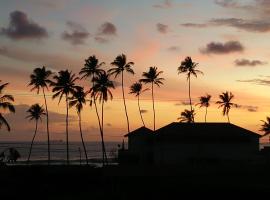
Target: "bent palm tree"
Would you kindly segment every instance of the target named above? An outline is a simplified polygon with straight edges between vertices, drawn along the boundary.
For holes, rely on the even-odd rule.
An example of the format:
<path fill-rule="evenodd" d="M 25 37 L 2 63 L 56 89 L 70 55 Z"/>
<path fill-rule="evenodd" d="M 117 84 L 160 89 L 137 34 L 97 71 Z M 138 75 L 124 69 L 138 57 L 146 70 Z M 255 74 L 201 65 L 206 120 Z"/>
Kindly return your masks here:
<path fill-rule="evenodd" d="M 50 154 L 50 142 L 49 123 L 49 118 L 47 102 L 45 93 L 44 88 L 48 89 L 49 84 L 51 84 L 51 82 L 49 79 L 52 73 L 50 70 L 45 70 L 47 69 L 43 66 L 42 68 L 35 68 L 30 76 L 30 82 L 28 86 L 33 86 L 31 89 L 31 91 L 36 90 L 38 95 L 40 91 L 41 88 L 42 90 L 45 105 L 46 113 L 46 119 L 47 135 L 48 153 L 48 164 L 50 164 L 50 159 L 51 161 Z"/>
<path fill-rule="evenodd" d="M 194 120 L 195 112 L 196 111 L 192 110 L 191 111 L 186 109 L 182 112 L 181 111 L 180 117 L 177 119 L 181 122 L 179 123 L 183 122 L 190 123 L 194 123 Z"/>
<path fill-rule="evenodd" d="M 149 71 L 147 72 L 143 72 L 142 76 L 145 78 L 140 79 L 140 82 L 142 82 L 146 84 L 150 83 L 151 84 L 152 98 L 153 107 L 154 123 L 154 132 L 155 130 L 155 112 L 154 95 L 154 84 L 160 87 L 161 84 L 163 84 L 164 78 L 159 78 L 159 76 L 164 72 L 162 71 L 157 72 L 157 67 L 149 67 Z"/>
<path fill-rule="evenodd" d="M 135 74 L 132 68 L 131 67 L 135 64 L 132 62 L 127 62 L 126 55 L 124 54 L 120 54 L 122 55 L 118 55 L 115 59 L 111 64 L 111 65 L 115 66 L 115 67 L 108 70 L 108 73 L 111 75 L 115 75 L 115 78 L 119 75 L 121 74 L 121 80 L 122 92 L 123 100 L 125 111 L 126 119 L 127 121 L 128 133 L 130 132 L 129 121 L 126 104 L 125 100 L 124 85 L 124 71 L 125 71 L 133 75 Z"/>
<path fill-rule="evenodd" d="M 2 111 L 6 112 L 6 111 L 10 112 L 15 113 L 15 108 L 12 102 L 14 102 L 14 98 L 13 96 L 8 94 L 4 94 L 4 91 L 6 87 L 7 87 L 9 83 L 3 83 L 5 84 L 0 84 L 0 130 L 4 124 L 5 127 L 6 125 L 7 130 L 10 131 L 10 126 L 5 118 L 1 112 Z M 2 82 L 0 79 L 0 83 Z"/>
<path fill-rule="evenodd" d="M 200 99 L 200 103 L 196 104 L 197 105 L 198 105 L 201 107 L 199 108 L 204 107 L 206 108 L 205 117 L 205 121 L 206 123 L 207 114 L 207 110 L 210 105 L 210 103 L 211 95 L 207 94 L 205 95 L 207 96 L 202 96 L 198 99 Z"/>
<path fill-rule="evenodd" d="M 264 136 L 265 136 L 269 134 L 270 134 L 270 117 L 267 117 L 266 120 L 267 121 L 261 120 L 263 123 L 261 126 L 260 132 L 261 131 L 265 132 L 264 133 L 263 137 Z"/>
<path fill-rule="evenodd" d="M 38 123 L 39 119 L 41 122 L 42 118 L 42 115 L 46 115 L 46 114 L 43 108 L 39 104 L 35 104 L 33 105 L 26 111 L 30 114 L 25 118 L 28 118 L 31 122 L 31 120 L 35 120 L 35 130 L 31 143 L 30 150 L 28 156 L 27 162 L 31 161 L 30 160 L 30 158 L 32 150 L 33 143 L 36 136 L 37 131 L 38 127 Z"/>
<path fill-rule="evenodd" d="M 187 75 L 187 80 L 189 83 L 189 94 L 190 108 L 191 112 L 193 110 L 192 106 L 191 95 L 191 88 L 190 84 L 191 85 L 190 81 L 191 75 L 195 76 L 197 79 L 197 73 L 203 74 L 203 72 L 199 70 L 196 69 L 198 65 L 198 63 L 193 62 L 191 58 L 192 57 L 186 57 L 184 61 L 182 61 L 180 66 L 178 68 L 178 74 L 182 73 L 186 73 Z"/>
<path fill-rule="evenodd" d="M 229 112 L 232 107 L 237 107 L 237 104 L 231 102 L 234 97 L 234 96 L 231 92 L 225 91 L 227 92 L 222 93 L 219 97 L 221 101 L 217 101 L 216 104 L 220 104 L 219 105 L 218 109 L 219 108 L 223 107 L 223 110 L 222 113 L 224 117 L 226 114 L 229 123 L 230 123 Z"/>
<path fill-rule="evenodd" d="M 69 105 L 69 96 L 70 94 L 74 94 L 79 87 L 75 85 L 75 81 L 78 80 L 78 76 L 77 78 L 74 73 L 67 71 L 69 70 L 62 70 L 58 72 L 58 75 L 56 75 L 52 78 L 56 81 L 51 83 L 51 86 L 53 86 L 53 91 L 54 93 L 52 97 L 54 99 L 58 97 L 59 97 L 58 105 L 61 101 L 63 96 L 65 96 L 66 102 L 66 141 L 67 159 L 67 164 L 69 164 L 69 142 L 68 125 L 68 121 L 69 111 L 68 113 Z"/>
<path fill-rule="evenodd" d="M 102 143 L 103 161 L 103 165 L 109 161 L 107 161 L 107 157 L 106 150 L 104 140 L 104 130 L 103 126 L 104 122 L 104 102 L 108 101 L 108 99 L 111 99 L 112 101 L 113 96 L 111 90 L 110 91 L 111 87 L 113 89 L 115 88 L 113 82 L 109 79 L 109 75 L 105 72 L 102 72 L 101 74 L 93 79 L 94 84 L 92 88 L 90 90 L 91 95 L 95 100 L 99 98 L 99 102 L 102 103 L 101 120 L 101 127 L 100 131 Z"/>
<path fill-rule="evenodd" d="M 138 107 L 141 119 L 144 127 L 145 127 L 145 124 L 142 116 L 142 112 L 140 106 L 140 97 L 141 93 L 147 90 L 149 90 L 148 88 L 143 90 L 142 88 L 142 84 L 139 82 L 137 82 L 133 84 L 130 87 L 130 94 L 134 94 L 137 99 Z"/>
<path fill-rule="evenodd" d="M 88 159 L 87 152 L 84 141 L 82 132 L 81 123 L 81 112 L 83 108 L 83 106 L 86 102 L 86 94 L 83 89 L 82 87 L 81 87 L 77 89 L 77 90 L 70 99 L 69 104 L 70 108 L 71 107 L 75 106 L 78 116 L 79 124 L 80 135 L 82 143 L 84 150 L 86 160 L 87 166 L 88 164 Z"/>

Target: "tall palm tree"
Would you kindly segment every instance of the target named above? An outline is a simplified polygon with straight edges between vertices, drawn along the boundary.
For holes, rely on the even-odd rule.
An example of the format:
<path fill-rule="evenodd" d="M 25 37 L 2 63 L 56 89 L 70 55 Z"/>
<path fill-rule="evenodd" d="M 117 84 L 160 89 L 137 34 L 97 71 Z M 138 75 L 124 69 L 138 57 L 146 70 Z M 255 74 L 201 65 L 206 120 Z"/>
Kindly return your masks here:
<path fill-rule="evenodd" d="M 28 118 L 31 122 L 31 120 L 35 120 L 35 130 L 31 143 L 30 150 L 28 156 L 27 162 L 31 161 L 30 160 L 30 158 L 32 150 L 33 143 L 36 136 L 37 131 L 38 127 L 38 123 L 39 119 L 41 122 L 42 118 L 42 115 L 46 115 L 46 114 L 43 108 L 39 104 L 35 104 L 33 105 L 26 111 L 30 114 L 25 118 Z"/>
<path fill-rule="evenodd" d="M 142 84 L 139 82 L 137 82 L 133 84 L 130 87 L 130 94 L 134 94 L 137 99 L 138 107 L 140 115 L 143 125 L 144 127 L 145 125 L 144 121 L 143 119 L 141 110 L 140 105 L 140 97 L 141 93 L 147 90 L 149 90 L 148 88 L 143 90 L 142 88 L 143 88 Z"/>
<path fill-rule="evenodd" d="M 195 76 L 197 79 L 197 74 L 203 74 L 203 72 L 199 70 L 195 69 L 198 67 L 198 63 L 193 62 L 191 57 L 186 57 L 184 61 L 182 61 L 180 66 L 178 68 L 178 74 L 184 73 L 187 74 L 187 80 L 189 83 L 189 96 L 190 104 L 190 108 L 191 112 L 193 110 L 192 106 L 191 95 L 191 82 L 190 84 L 191 75 Z"/>
<path fill-rule="evenodd" d="M 81 112 L 83 108 L 83 105 L 86 104 L 86 97 L 87 93 L 85 93 L 82 87 L 81 87 L 77 89 L 77 90 L 70 99 L 69 104 L 70 108 L 71 107 L 75 106 L 78 116 L 79 124 L 80 135 L 82 143 L 84 150 L 86 160 L 87 166 L 88 164 L 88 159 L 87 152 L 84 141 L 83 136 L 81 125 Z"/>
<path fill-rule="evenodd" d="M 10 131 L 10 126 L 7 121 L 2 114 L 1 111 L 8 111 L 14 113 L 15 113 L 15 108 L 12 102 L 14 102 L 14 98 L 13 96 L 9 94 L 5 94 L 4 91 L 6 87 L 7 87 L 9 83 L 7 83 L 1 84 L 2 81 L 0 79 L 0 130 L 4 124 L 5 127 L 6 125 L 7 130 Z"/>
<path fill-rule="evenodd" d="M 92 88 L 90 90 L 91 95 L 95 100 L 98 99 L 100 100 L 98 101 L 102 104 L 101 111 L 101 127 L 100 131 L 102 143 L 103 161 L 103 166 L 105 162 L 106 164 L 107 162 L 107 157 L 105 145 L 104 140 L 104 116 L 104 102 L 108 101 L 110 98 L 112 101 L 113 96 L 111 90 L 109 89 L 113 89 L 115 88 L 113 83 L 110 79 L 108 74 L 106 72 L 102 72 L 101 74 L 93 79 L 94 84 Z"/>
<path fill-rule="evenodd" d="M 126 104 L 125 100 L 124 85 L 124 71 L 133 75 L 135 74 L 132 68 L 132 66 L 135 64 L 132 62 L 127 62 L 126 55 L 124 54 L 120 54 L 122 55 L 118 55 L 115 59 L 111 64 L 111 65 L 116 66 L 108 70 L 108 73 L 111 75 L 115 75 L 115 78 L 119 75 L 121 74 L 121 80 L 122 92 L 123 100 L 125 111 L 126 118 L 127 122 L 128 133 L 130 132 L 129 121 Z"/>
<path fill-rule="evenodd" d="M 56 81 L 52 81 L 51 86 L 53 86 L 53 91 L 54 93 L 52 97 L 54 99 L 58 97 L 59 97 L 58 105 L 61 101 L 63 96 L 65 96 L 66 104 L 66 140 L 67 160 L 67 164 L 69 164 L 69 144 L 68 125 L 68 119 L 69 111 L 68 113 L 69 107 L 69 96 L 70 94 L 74 94 L 79 87 L 75 85 L 75 81 L 78 80 L 78 77 L 70 71 L 66 70 L 62 70 L 58 72 L 58 75 L 56 75 L 52 78 Z"/>
<path fill-rule="evenodd" d="M 36 90 L 38 95 L 40 91 L 41 88 L 42 90 L 45 105 L 46 113 L 46 117 L 47 135 L 48 155 L 48 164 L 50 164 L 51 157 L 50 156 L 50 142 L 49 123 L 49 116 L 47 102 L 45 92 L 45 88 L 48 90 L 49 87 L 47 87 L 51 84 L 51 80 L 49 79 L 52 73 L 51 71 L 46 69 L 47 68 L 43 66 L 42 68 L 35 68 L 30 76 L 30 82 L 28 86 L 33 86 L 31 89 L 31 91 Z"/>
<path fill-rule="evenodd" d="M 263 137 L 264 136 L 270 134 L 270 117 L 266 117 L 266 121 L 262 120 L 260 120 L 264 123 L 261 125 L 261 127 L 260 131 L 263 131 L 264 133 Z"/>
<path fill-rule="evenodd" d="M 207 114 L 207 110 L 210 105 L 210 103 L 211 95 L 207 94 L 204 96 L 202 96 L 198 99 L 200 99 L 200 103 L 196 104 L 197 105 L 198 105 L 201 107 L 199 108 L 204 107 L 206 108 L 205 117 L 205 121 L 206 123 Z"/>
<path fill-rule="evenodd" d="M 229 112 L 232 107 L 237 107 L 237 104 L 231 102 L 234 97 L 234 96 L 231 92 L 225 91 L 227 92 L 223 92 L 220 96 L 219 94 L 220 101 L 218 101 L 215 103 L 220 105 L 219 106 L 218 108 L 223 107 L 223 110 L 222 113 L 224 117 L 226 114 L 229 123 L 230 123 Z"/>
<path fill-rule="evenodd" d="M 146 84 L 150 83 L 151 84 L 152 98 L 153 107 L 154 123 L 154 132 L 155 130 L 155 112 L 154 95 L 154 85 L 157 85 L 159 87 L 163 84 L 164 78 L 159 78 L 159 76 L 164 72 L 162 71 L 157 72 L 157 67 L 149 67 L 149 71 L 147 72 L 143 72 L 142 76 L 145 78 L 140 79 L 140 82 L 142 82 Z"/>
<path fill-rule="evenodd" d="M 182 112 L 181 111 L 180 117 L 177 119 L 181 122 L 192 123 L 194 123 L 194 120 L 195 112 L 196 111 L 192 110 L 191 111 L 186 109 Z"/>

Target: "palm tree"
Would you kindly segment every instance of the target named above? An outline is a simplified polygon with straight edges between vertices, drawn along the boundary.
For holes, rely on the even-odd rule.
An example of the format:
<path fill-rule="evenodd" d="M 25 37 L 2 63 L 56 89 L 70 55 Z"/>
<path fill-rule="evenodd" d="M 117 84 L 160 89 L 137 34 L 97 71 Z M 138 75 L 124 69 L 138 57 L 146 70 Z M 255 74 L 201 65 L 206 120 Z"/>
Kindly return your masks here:
<path fill-rule="evenodd" d="M 261 120 L 263 122 L 263 126 L 262 124 L 261 127 L 260 131 L 263 131 L 264 133 L 263 137 L 264 136 L 265 136 L 269 134 L 270 132 L 270 117 L 267 117 L 266 120 L 267 121 Z"/>
<path fill-rule="evenodd" d="M 204 96 L 202 96 L 198 99 L 200 99 L 200 103 L 196 104 L 197 105 L 198 105 L 201 107 L 199 108 L 204 107 L 206 108 L 205 117 L 205 121 L 206 123 L 207 114 L 207 110 L 210 105 L 210 103 L 211 95 L 207 94 Z"/>
<path fill-rule="evenodd" d="M 75 85 L 75 81 L 78 80 L 78 77 L 70 71 L 66 70 L 62 70 L 58 72 L 58 75 L 56 75 L 52 78 L 56 81 L 51 83 L 51 84 L 53 87 L 53 91 L 54 93 L 52 97 L 54 99 L 58 97 L 59 97 L 59 100 L 58 105 L 61 101 L 63 96 L 65 96 L 66 102 L 66 140 L 67 160 L 67 164 L 69 164 L 69 144 L 68 125 L 68 118 L 69 112 L 68 114 L 69 104 L 69 96 L 70 94 L 74 94 L 79 87 Z"/>
<path fill-rule="evenodd" d="M 0 130 L 4 124 L 9 132 L 10 130 L 10 126 L 7 121 L 2 114 L 1 111 L 2 109 L 5 113 L 5 111 L 9 111 L 10 112 L 15 113 L 15 108 L 12 102 L 14 102 L 14 97 L 12 95 L 6 94 L 4 92 L 5 88 L 7 87 L 9 83 L 7 83 L 1 84 L 2 81 L 0 79 Z"/>
<path fill-rule="evenodd" d="M 230 123 L 229 114 L 230 109 L 233 107 L 237 107 L 237 104 L 231 102 L 234 97 L 234 96 L 231 92 L 225 91 L 227 92 L 222 93 L 219 97 L 221 101 L 217 101 L 216 104 L 219 104 L 219 107 L 217 108 L 223 107 L 223 116 L 225 116 L 226 114 L 229 123 Z"/>
<path fill-rule="evenodd" d="M 44 89 L 46 88 L 48 91 L 48 87 L 50 83 L 51 85 L 51 80 L 49 80 L 49 76 L 50 77 L 52 73 L 50 70 L 45 70 L 47 69 L 43 66 L 42 68 L 35 68 L 30 76 L 30 82 L 28 86 L 33 86 L 31 89 L 31 91 L 36 90 L 38 95 L 40 91 L 41 88 L 42 90 L 45 105 L 46 113 L 46 118 L 47 132 L 47 136 L 48 154 L 48 164 L 50 164 L 50 159 L 51 161 L 50 154 L 50 142 L 49 123 L 49 116 L 47 102 L 45 93 Z"/>
<path fill-rule="evenodd" d="M 73 95 L 70 99 L 69 104 L 70 108 L 71 107 L 75 106 L 78 116 L 79 122 L 79 127 L 81 139 L 84 150 L 86 160 L 87 166 L 88 164 L 88 159 L 87 152 L 84 141 L 82 132 L 81 123 L 81 112 L 83 108 L 83 106 L 86 102 L 86 98 L 87 92 L 86 94 L 81 86 Z"/>
<path fill-rule="evenodd" d="M 130 87 L 130 94 L 134 94 L 137 99 L 138 107 L 141 119 L 144 127 L 145 127 L 145 124 L 143 119 L 141 110 L 140 105 L 140 97 L 141 93 L 147 90 L 149 90 L 148 88 L 143 90 L 142 89 L 142 84 L 139 82 L 137 82 L 133 84 Z"/>
<path fill-rule="evenodd" d="M 104 140 L 104 129 L 103 125 L 104 113 L 104 102 L 108 101 L 110 98 L 112 101 L 113 96 L 111 90 L 110 91 L 111 87 L 113 89 L 115 88 L 113 83 L 109 78 L 109 74 L 105 73 L 107 72 L 103 72 L 98 76 L 93 78 L 93 82 L 94 82 L 93 86 L 90 90 L 91 96 L 92 97 L 96 100 L 97 99 L 99 99 L 99 102 L 102 103 L 101 118 L 101 127 L 100 131 L 102 143 L 103 161 L 103 166 L 105 162 L 106 164 L 107 162 L 107 158 Z"/>
<path fill-rule="evenodd" d="M 181 111 L 180 117 L 177 119 L 181 121 L 179 122 L 194 123 L 194 120 L 195 112 L 196 111 L 192 110 L 191 111 L 186 109 L 182 112 Z"/>
<path fill-rule="evenodd" d="M 135 64 L 132 62 L 127 62 L 126 55 L 124 54 L 120 54 L 122 55 L 118 55 L 115 59 L 111 64 L 111 65 L 115 66 L 115 67 L 108 70 L 108 73 L 111 75 L 115 75 L 115 78 L 119 75 L 121 74 L 121 80 L 122 92 L 123 100 L 125 111 L 126 119 L 127 121 L 128 133 L 130 132 L 129 121 L 126 104 L 125 100 L 124 85 L 124 71 L 133 75 L 135 74 L 132 68 L 131 67 Z"/>
<path fill-rule="evenodd" d="M 190 81 L 191 75 L 195 76 L 197 79 L 197 74 L 200 73 L 198 74 L 203 74 L 203 72 L 199 70 L 196 69 L 198 65 L 198 63 L 193 62 L 191 58 L 192 57 L 186 57 L 184 61 L 181 62 L 181 64 L 178 68 L 178 74 L 182 73 L 186 73 L 187 75 L 187 80 L 189 83 L 189 96 L 190 104 L 190 108 L 191 112 L 193 110 L 192 106 L 191 95 L 191 88 L 190 84 L 191 85 Z"/>
<path fill-rule="evenodd" d="M 38 127 L 38 123 L 39 119 L 41 122 L 42 118 L 42 115 L 46 115 L 46 114 L 43 108 L 39 104 L 35 104 L 33 105 L 26 111 L 30 114 L 25 118 L 28 118 L 31 122 L 31 120 L 35 120 L 35 130 L 31 143 L 30 150 L 28 156 L 27 162 L 31 161 L 30 160 L 30 158 L 32 150 L 33 143 L 36 136 L 37 131 Z"/>
<path fill-rule="evenodd" d="M 146 84 L 150 83 L 151 85 L 152 97 L 153 107 L 154 123 L 154 132 L 155 130 L 155 112 L 154 95 L 154 84 L 160 87 L 161 83 L 162 85 L 163 83 L 164 78 L 159 78 L 159 76 L 164 72 L 162 71 L 157 72 L 157 67 L 149 67 L 149 71 L 147 72 L 143 72 L 142 76 L 145 78 L 140 79 L 140 82 L 142 82 Z"/>

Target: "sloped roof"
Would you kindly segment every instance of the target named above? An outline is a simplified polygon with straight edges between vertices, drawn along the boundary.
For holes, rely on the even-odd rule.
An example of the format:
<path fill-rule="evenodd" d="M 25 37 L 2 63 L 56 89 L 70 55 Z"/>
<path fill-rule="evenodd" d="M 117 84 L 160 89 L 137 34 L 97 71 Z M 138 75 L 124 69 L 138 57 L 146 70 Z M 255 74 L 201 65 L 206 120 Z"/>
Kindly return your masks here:
<path fill-rule="evenodd" d="M 124 137 L 128 137 L 138 135 L 144 135 L 153 134 L 153 131 L 152 130 L 147 128 L 143 126 L 125 135 L 124 136 Z"/>
<path fill-rule="evenodd" d="M 223 141 L 248 141 L 253 138 L 258 138 L 261 136 L 258 134 L 240 127 L 230 123 L 184 123 L 174 122 L 167 125 L 155 131 L 156 137 L 162 140 L 171 140 L 180 139 L 184 141 L 196 140 L 199 141 L 209 141 L 213 140 L 218 141 L 216 140 Z"/>

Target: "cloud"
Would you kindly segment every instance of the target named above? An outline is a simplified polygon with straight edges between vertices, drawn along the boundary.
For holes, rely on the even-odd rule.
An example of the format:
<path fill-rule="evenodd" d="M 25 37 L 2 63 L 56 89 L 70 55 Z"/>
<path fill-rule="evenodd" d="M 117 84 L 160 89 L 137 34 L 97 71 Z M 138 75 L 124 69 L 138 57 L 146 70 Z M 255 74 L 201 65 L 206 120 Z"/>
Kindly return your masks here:
<path fill-rule="evenodd" d="M 172 7 L 173 5 L 172 0 L 164 0 L 162 3 L 153 5 L 154 8 L 165 9 L 173 8 Z"/>
<path fill-rule="evenodd" d="M 239 105 L 238 103 L 237 108 L 242 109 L 244 109 L 250 112 L 258 112 L 259 107 L 257 106 L 243 105 Z"/>
<path fill-rule="evenodd" d="M 179 103 L 175 103 L 174 105 L 177 106 L 189 106 L 190 104 L 190 102 L 188 101 L 183 101 Z M 194 103 L 191 104 L 194 105 Z"/>
<path fill-rule="evenodd" d="M 104 23 L 99 27 L 98 34 L 99 35 L 113 36 L 117 35 L 117 29 L 115 25 L 109 22 L 106 22 Z"/>
<path fill-rule="evenodd" d="M 209 24 L 215 26 L 228 26 L 243 30 L 251 32 L 261 32 L 261 33 L 270 31 L 270 23 L 269 21 L 259 20 L 247 20 L 236 18 L 221 18 L 217 19 L 213 19 L 209 21 Z"/>
<path fill-rule="evenodd" d="M 69 42 L 73 45 L 78 45 L 85 44 L 85 40 L 90 36 L 89 32 L 81 25 L 77 23 L 69 21 L 66 24 L 71 31 L 72 32 L 64 31 L 61 36 L 63 40 L 65 40 Z"/>
<path fill-rule="evenodd" d="M 147 113 L 149 111 L 147 110 L 142 109 L 140 112 L 143 114 Z"/>
<path fill-rule="evenodd" d="M 159 32 L 163 34 L 166 34 L 168 31 L 168 25 L 163 24 L 159 23 L 158 24 L 157 22 L 156 27 L 158 31 Z"/>
<path fill-rule="evenodd" d="M 270 80 L 268 79 L 263 79 L 257 78 L 255 79 L 240 80 L 236 80 L 237 82 L 248 83 L 254 84 L 257 85 L 270 86 Z"/>
<path fill-rule="evenodd" d="M 185 23 L 183 24 L 179 24 L 182 26 L 189 28 L 205 28 L 209 25 L 207 24 L 190 23 Z"/>
<path fill-rule="evenodd" d="M 112 124 L 110 123 L 106 123 L 106 126 L 111 127 L 112 127 Z"/>
<path fill-rule="evenodd" d="M 14 11 L 10 13 L 10 19 L 9 26 L 6 28 L 1 28 L 0 33 L 2 35 L 4 35 L 10 38 L 15 40 L 26 39 L 40 39 L 48 37 L 48 33 L 46 29 L 28 18 L 26 13 L 19 11 Z"/>
<path fill-rule="evenodd" d="M 96 42 L 103 44 L 110 42 L 109 41 L 109 40 L 103 37 L 97 36 L 94 38 Z"/>
<path fill-rule="evenodd" d="M 254 67 L 260 65 L 264 65 L 268 63 L 263 61 L 258 60 L 254 60 L 242 59 L 240 60 L 238 59 L 234 61 L 235 65 L 239 67 Z"/>
<path fill-rule="evenodd" d="M 172 46 L 170 47 L 166 50 L 173 52 L 179 51 L 180 49 L 180 47 L 178 46 Z"/>
<path fill-rule="evenodd" d="M 206 54 L 226 54 L 238 52 L 242 52 L 244 51 L 244 47 L 243 46 L 240 42 L 236 41 L 229 41 L 224 43 L 216 42 L 212 42 L 208 43 L 206 47 L 201 49 L 200 48 L 201 53 Z"/>

